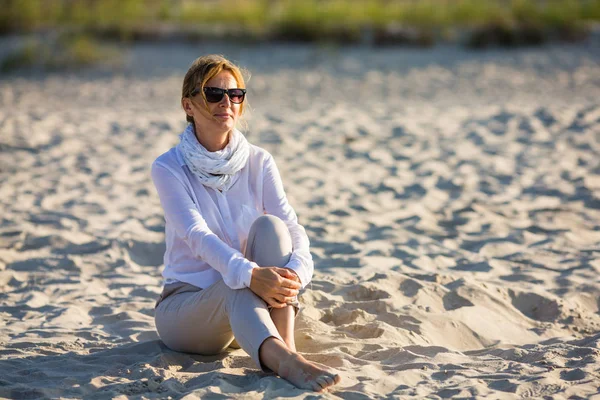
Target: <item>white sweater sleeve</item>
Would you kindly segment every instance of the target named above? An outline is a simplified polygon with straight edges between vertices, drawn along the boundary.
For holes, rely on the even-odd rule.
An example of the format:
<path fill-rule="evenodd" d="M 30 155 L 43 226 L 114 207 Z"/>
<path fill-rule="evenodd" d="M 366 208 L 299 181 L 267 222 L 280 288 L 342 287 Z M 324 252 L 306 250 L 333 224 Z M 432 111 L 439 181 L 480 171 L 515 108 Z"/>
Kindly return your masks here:
<path fill-rule="evenodd" d="M 279 171 L 272 156 L 269 156 L 264 164 L 263 171 L 263 204 L 265 212 L 278 217 L 285 222 L 291 235 L 293 250 L 291 258 L 286 267 L 295 271 L 300 279 L 303 288 L 311 281 L 314 268 L 313 260 L 309 250 L 309 239 L 303 226 L 299 224 L 296 213 L 288 202 L 283 186 Z"/>
<path fill-rule="evenodd" d="M 258 268 L 257 264 L 248 260 L 238 251 L 229 246 L 210 230 L 192 199 L 191 195 L 181 181 L 168 169 L 155 162 L 152 166 L 151 175 L 155 186 L 157 190 L 167 223 L 172 225 L 177 235 L 187 243 L 195 256 L 206 262 L 221 274 L 225 283 L 232 289 L 239 289 L 250 286 L 251 277 L 253 268 Z"/>

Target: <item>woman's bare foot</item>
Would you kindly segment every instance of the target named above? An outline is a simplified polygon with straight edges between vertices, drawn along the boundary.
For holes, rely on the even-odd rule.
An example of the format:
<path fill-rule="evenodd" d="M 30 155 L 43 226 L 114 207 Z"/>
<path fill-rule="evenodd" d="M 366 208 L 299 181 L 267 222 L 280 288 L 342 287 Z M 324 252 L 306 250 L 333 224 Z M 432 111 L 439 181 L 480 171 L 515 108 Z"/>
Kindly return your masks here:
<path fill-rule="evenodd" d="M 320 392 L 327 388 L 340 382 L 341 378 L 339 375 L 330 371 L 324 366 L 309 361 L 297 353 L 292 351 L 280 340 L 272 336 L 266 339 L 260 347 L 259 352 L 260 361 L 265 366 L 300 389 L 314 390 L 316 392 Z"/>
<path fill-rule="evenodd" d="M 324 367 L 307 360 L 299 354 L 295 353 L 287 357 L 284 361 L 280 362 L 278 373 L 281 377 L 287 380 L 299 388 L 320 392 L 331 386 L 335 385 L 341 381 L 341 377 L 337 374 L 333 373 Z"/>
<path fill-rule="evenodd" d="M 290 350 L 282 341 L 274 337 L 269 337 L 264 341 L 259 350 L 259 357 L 262 364 L 299 388 L 320 392 L 325 389 L 340 382 L 341 378 L 339 375 L 330 371 L 324 366 L 307 360 L 299 354 Z"/>

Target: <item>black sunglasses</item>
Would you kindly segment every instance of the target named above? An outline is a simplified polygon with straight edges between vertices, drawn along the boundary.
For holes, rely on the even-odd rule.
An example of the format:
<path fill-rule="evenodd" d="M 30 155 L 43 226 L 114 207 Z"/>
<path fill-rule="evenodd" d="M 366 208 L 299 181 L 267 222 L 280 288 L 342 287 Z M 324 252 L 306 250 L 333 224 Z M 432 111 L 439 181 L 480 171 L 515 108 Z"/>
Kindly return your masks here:
<path fill-rule="evenodd" d="M 204 87 L 203 90 L 207 101 L 211 103 L 215 103 L 220 102 L 223 98 L 226 93 L 233 104 L 239 104 L 243 102 L 246 94 L 246 89 L 236 88 L 229 89 L 225 89 L 214 87 Z M 192 91 L 191 95 L 192 97 L 199 93 L 200 89 L 197 88 Z"/>

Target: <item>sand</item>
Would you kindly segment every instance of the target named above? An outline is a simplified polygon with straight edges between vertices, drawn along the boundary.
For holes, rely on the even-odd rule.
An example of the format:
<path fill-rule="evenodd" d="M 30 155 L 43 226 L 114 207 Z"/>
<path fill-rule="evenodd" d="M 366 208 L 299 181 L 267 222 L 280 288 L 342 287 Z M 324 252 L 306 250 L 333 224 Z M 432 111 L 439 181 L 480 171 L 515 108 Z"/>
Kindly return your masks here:
<path fill-rule="evenodd" d="M 348 399 L 424 397 L 437 398 L 592 398 L 600 389 L 600 46 L 593 40 L 580 45 L 474 52 L 444 46 L 428 50 L 291 46 L 239 47 L 231 45 L 137 45 L 127 50 L 124 70 L 0 76 L 0 398 L 230 398 L 341 398 Z M 156 335 L 152 308 L 160 290 L 165 220 L 148 171 L 152 160 L 175 144 L 185 121 L 177 99 L 185 70 L 194 57 L 211 52 L 222 52 L 251 70 L 247 139 L 269 150 L 277 160 L 289 199 L 309 233 L 316 267 L 312 283 L 300 298 L 305 307 L 298 319 L 296 335 L 299 350 L 309 359 L 334 367 L 343 377 L 342 383 L 329 393 L 317 395 L 297 389 L 277 377 L 259 372 L 242 349 L 211 357 L 171 352 Z"/>

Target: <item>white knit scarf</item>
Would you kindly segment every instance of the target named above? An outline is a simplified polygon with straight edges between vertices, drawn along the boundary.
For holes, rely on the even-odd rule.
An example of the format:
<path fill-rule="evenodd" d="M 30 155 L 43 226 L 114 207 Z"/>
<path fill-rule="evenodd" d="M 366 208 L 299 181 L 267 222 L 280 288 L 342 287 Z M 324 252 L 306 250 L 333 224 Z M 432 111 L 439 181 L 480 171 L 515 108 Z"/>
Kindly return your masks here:
<path fill-rule="evenodd" d="M 227 191 L 233 183 L 232 178 L 234 174 L 240 170 L 246 165 L 249 154 L 249 146 L 248 142 L 242 133 L 235 128 L 230 132 L 228 145 L 223 149 L 215 152 L 210 152 L 203 146 L 199 142 L 196 137 L 193 124 L 188 124 L 185 130 L 180 136 L 180 142 L 177 146 L 183 155 L 186 164 L 203 185 L 223 191 Z"/>

